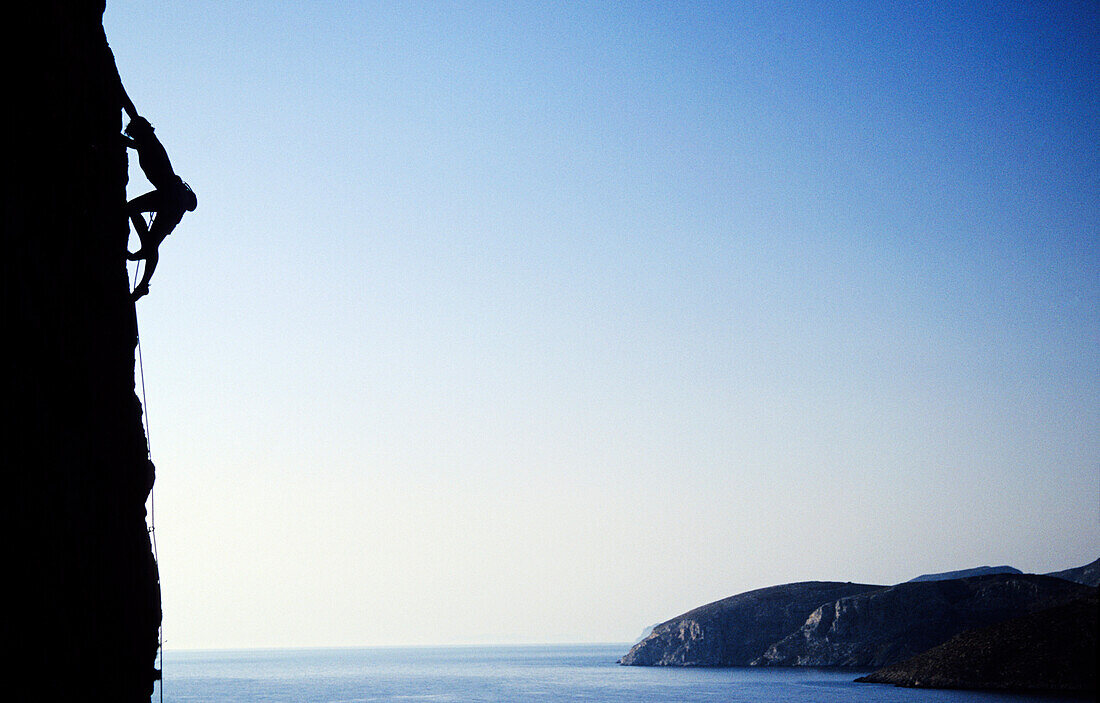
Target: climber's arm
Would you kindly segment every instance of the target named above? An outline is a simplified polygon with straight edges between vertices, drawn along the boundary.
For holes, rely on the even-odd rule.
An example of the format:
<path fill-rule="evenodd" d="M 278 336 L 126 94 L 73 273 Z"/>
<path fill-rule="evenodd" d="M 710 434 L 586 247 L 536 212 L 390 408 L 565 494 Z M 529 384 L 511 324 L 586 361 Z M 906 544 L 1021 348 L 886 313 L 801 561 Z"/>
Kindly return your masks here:
<path fill-rule="evenodd" d="M 132 120 L 139 117 L 136 108 L 129 97 L 120 79 L 118 85 L 122 106 L 128 117 Z"/>

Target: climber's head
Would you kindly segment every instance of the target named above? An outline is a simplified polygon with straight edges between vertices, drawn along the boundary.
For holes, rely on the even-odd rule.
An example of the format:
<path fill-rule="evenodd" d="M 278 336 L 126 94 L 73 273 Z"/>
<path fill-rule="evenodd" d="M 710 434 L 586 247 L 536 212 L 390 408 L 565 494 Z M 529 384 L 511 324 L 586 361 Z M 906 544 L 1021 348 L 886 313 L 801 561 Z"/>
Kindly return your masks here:
<path fill-rule="evenodd" d="M 132 137 L 139 138 L 150 135 L 155 131 L 151 124 L 144 118 L 139 116 L 132 119 L 125 129 L 125 133 Z"/>
<path fill-rule="evenodd" d="M 197 206 L 197 197 L 187 183 L 183 182 L 182 202 L 187 211 L 194 211 Z"/>

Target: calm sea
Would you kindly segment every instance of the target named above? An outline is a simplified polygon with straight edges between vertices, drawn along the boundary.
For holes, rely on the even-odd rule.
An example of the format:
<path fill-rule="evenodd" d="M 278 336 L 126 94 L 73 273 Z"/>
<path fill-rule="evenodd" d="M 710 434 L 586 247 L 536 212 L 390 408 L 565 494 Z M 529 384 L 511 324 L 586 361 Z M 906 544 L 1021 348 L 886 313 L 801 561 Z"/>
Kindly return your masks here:
<path fill-rule="evenodd" d="M 630 646 L 606 645 L 190 651 L 165 652 L 163 701 L 196 703 L 275 702 L 298 703 L 360 703 L 370 701 L 453 702 L 574 701 L 638 703 L 660 702 L 859 703 L 994 703 L 1075 700 L 1061 698 L 950 691 L 913 690 L 851 682 L 859 673 L 819 669 L 692 669 L 624 667 L 614 663 Z"/>

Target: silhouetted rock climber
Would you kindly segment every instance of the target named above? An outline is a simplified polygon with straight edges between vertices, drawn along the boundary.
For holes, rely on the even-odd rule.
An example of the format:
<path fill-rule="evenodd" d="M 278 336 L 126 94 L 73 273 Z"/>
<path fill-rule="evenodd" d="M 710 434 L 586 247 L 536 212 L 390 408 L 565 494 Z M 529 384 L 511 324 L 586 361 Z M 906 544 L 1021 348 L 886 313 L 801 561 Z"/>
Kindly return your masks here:
<path fill-rule="evenodd" d="M 154 129 L 146 119 L 132 114 L 132 102 L 127 109 L 132 118 L 125 131 L 124 141 L 126 145 L 137 150 L 140 166 L 155 190 L 131 200 L 126 207 L 126 211 L 140 239 L 141 246 L 137 252 L 127 254 L 128 260 L 135 261 L 144 259 L 146 263 L 142 279 L 134 289 L 132 297 L 136 300 L 149 292 L 149 281 L 157 265 L 159 257 L 158 247 L 178 224 L 186 211 L 193 211 L 197 206 L 197 198 L 188 185 L 174 172 L 165 149 L 154 134 Z M 151 225 L 147 226 L 143 216 L 145 212 L 154 213 Z"/>

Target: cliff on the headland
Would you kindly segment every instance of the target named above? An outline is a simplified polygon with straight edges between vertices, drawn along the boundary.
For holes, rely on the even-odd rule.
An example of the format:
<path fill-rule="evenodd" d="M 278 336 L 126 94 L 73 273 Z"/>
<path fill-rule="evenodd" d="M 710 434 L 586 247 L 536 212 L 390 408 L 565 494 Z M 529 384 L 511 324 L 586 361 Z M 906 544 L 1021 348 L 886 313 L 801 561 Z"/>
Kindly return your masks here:
<path fill-rule="evenodd" d="M 880 667 L 905 659 L 939 644 L 968 629 L 986 626 L 1042 608 L 1060 604 L 1088 595 L 1091 588 L 1060 579 L 1037 575 L 998 574 L 964 579 L 905 583 L 878 591 L 842 598 L 816 609 L 799 629 L 769 647 L 753 664 L 768 666 L 827 666 Z"/>
<path fill-rule="evenodd" d="M 858 679 L 860 682 L 892 684 L 909 687 L 1084 692 L 1097 692 L 1097 660 L 1098 598 L 1094 588 L 1092 595 L 1062 605 L 1021 616 L 988 627 L 969 630 L 932 649 Z"/>
<path fill-rule="evenodd" d="M 11 592 L 3 630 L 10 652 L 5 658 L 5 700 L 68 700 L 82 697 L 115 701 L 148 701 L 152 690 L 160 611 L 159 586 L 145 519 L 145 501 L 153 482 L 134 377 L 136 325 L 125 268 L 127 155 L 119 137 L 122 119 L 117 74 L 101 23 L 104 3 L 40 0 L 5 9 L 5 81 L 3 225 L 2 276 L 7 419 L 3 425 L 5 580 Z"/>
<path fill-rule="evenodd" d="M 692 610 L 654 627 L 648 636 L 636 644 L 619 660 L 619 664 L 644 666 L 746 666 L 770 645 L 798 628 L 817 607 L 840 598 L 883 588 L 882 586 L 836 582 L 801 582 L 760 589 L 729 597 Z"/>

